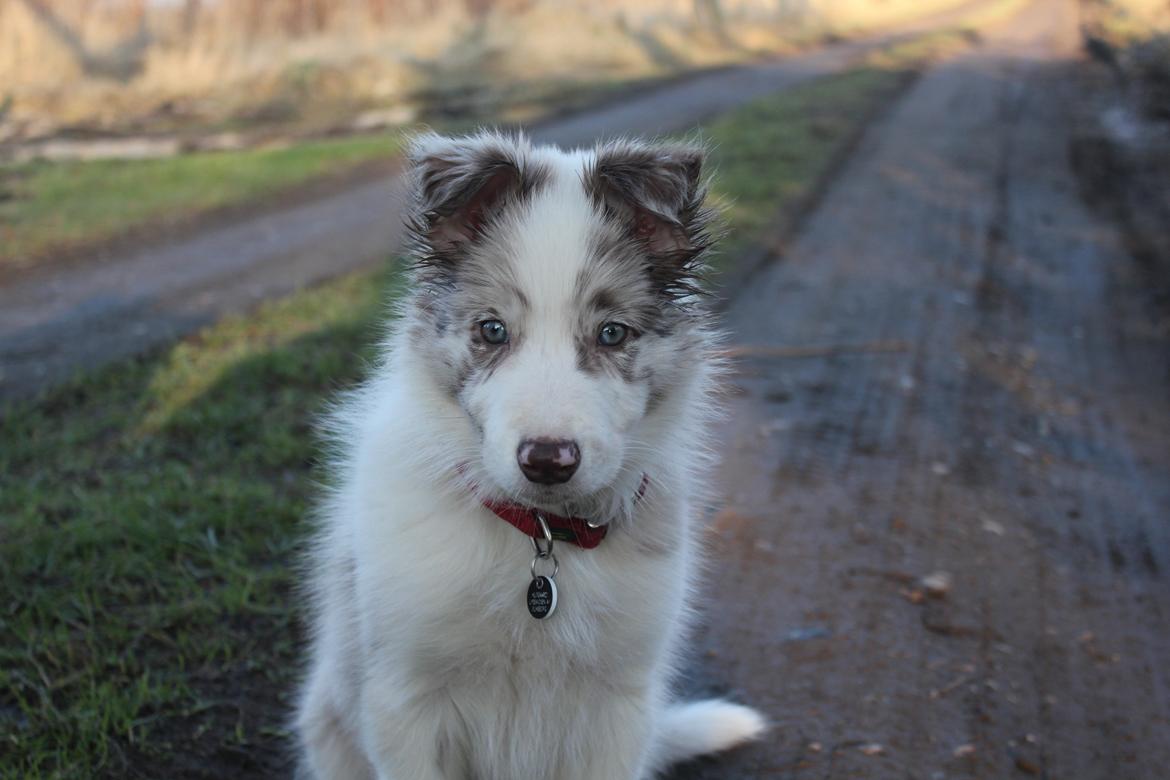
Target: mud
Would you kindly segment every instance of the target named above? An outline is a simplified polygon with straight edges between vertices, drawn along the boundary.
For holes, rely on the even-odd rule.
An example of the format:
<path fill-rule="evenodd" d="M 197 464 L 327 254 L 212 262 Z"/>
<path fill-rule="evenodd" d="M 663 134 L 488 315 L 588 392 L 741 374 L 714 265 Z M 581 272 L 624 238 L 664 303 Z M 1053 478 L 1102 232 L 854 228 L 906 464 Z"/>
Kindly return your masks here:
<path fill-rule="evenodd" d="M 737 356 L 722 478 L 728 501 L 713 514 L 711 576 L 690 680 L 692 690 L 727 694 L 763 708 L 776 724 L 765 743 L 679 770 L 671 778 L 1160 778 L 1170 763 L 1170 432 L 1170 329 L 1119 229 L 1086 206 L 1069 162 L 1076 94 L 1076 7 L 1066 0 L 1041 0 L 974 52 L 927 73 L 868 135 L 781 259 L 760 272 L 728 311 Z"/>

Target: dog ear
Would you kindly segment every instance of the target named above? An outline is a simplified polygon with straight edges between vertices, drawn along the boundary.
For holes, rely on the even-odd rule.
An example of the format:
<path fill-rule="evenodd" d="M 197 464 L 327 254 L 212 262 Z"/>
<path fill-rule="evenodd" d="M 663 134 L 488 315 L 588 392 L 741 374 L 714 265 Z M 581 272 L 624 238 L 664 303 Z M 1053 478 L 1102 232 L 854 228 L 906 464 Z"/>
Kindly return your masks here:
<path fill-rule="evenodd" d="M 703 207 L 706 191 L 701 175 L 706 152 L 701 147 L 687 144 L 654 144 L 620 141 L 601 146 L 596 153 L 596 162 L 588 178 L 591 195 L 608 213 L 621 221 L 632 237 L 645 243 L 651 255 L 685 264 L 704 251 L 710 243 L 707 232 L 710 213 Z"/>
<path fill-rule="evenodd" d="M 449 252 L 480 238 L 489 224 L 523 189 L 523 160 L 526 141 L 488 133 L 464 138 L 451 138 L 429 133 L 415 138 L 410 147 L 409 158 L 413 168 L 416 203 L 416 213 L 411 227 L 416 239 L 434 252 Z"/>

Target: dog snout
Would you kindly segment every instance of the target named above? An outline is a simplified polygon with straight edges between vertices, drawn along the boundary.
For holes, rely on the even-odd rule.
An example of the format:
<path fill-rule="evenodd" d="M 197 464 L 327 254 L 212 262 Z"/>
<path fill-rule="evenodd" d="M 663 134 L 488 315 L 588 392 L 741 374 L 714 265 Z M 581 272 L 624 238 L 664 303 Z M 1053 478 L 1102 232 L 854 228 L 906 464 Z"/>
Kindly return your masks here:
<path fill-rule="evenodd" d="M 560 484 L 569 481 L 578 468 L 580 461 L 580 451 L 577 443 L 571 440 L 544 438 L 533 438 L 522 441 L 517 452 L 517 460 L 522 471 L 529 481 L 545 485 Z"/>

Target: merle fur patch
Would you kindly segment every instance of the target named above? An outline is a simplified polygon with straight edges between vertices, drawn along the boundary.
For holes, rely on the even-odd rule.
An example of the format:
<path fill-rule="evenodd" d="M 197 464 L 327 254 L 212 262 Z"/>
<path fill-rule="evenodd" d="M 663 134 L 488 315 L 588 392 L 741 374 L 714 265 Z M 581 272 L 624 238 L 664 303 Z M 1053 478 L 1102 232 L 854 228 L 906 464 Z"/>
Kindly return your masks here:
<path fill-rule="evenodd" d="M 485 133 L 463 138 L 447 138 L 429 132 L 416 138 L 409 150 L 415 201 L 406 225 L 414 268 L 425 282 L 441 282 L 455 274 L 470 245 L 488 237 L 503 214 L 525 200 L 548 179 L 549 172 L 531 160 L 531 146 L 523 136 L 510 137 L 495 133 Z"/>
<path fill-rule="evenodd" d="M 659 144 L 622 140 L 598 147 L 594 164 L 585 176 L 586 187 L 595 204 L 626 238 L 637 245 L 646 261 L 645 270 L 659 294 L 675 300 L 701 294 L 703 289 L 700 284 L 706 255 L 713 242 L 712 229 L 714 213 L 706 204 L 707 185 L 702 176 L 704 152 L 700 147 L 686 144 Z"/>

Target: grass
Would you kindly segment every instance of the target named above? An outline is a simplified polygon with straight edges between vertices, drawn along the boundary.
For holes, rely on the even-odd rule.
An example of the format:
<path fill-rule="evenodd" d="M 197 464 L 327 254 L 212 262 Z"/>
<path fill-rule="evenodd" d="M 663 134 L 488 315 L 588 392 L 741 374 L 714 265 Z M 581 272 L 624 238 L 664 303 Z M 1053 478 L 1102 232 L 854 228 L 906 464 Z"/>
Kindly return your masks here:
<path fill-rule="evenodd" d="M 870 111 L 897 90 L 903 77 L 896 71 L 862 68 L 787 93 L 783 97 L 757 101 L 709 124 L 703 134 L 715 145 L 714 166 L 718 173 L 712 192 L 721 205 L 730 231 L 715 262 L 716 270 L 723 270 L 777 221 L 778 211 L 795 206 L 831 163 L 838 150 L 867 118 Z"/>
<path fill-rule="evenodd" d="M 167 159 L 136 161 L 41 162 L 0 166 L 0 269 L 27 267 L 52 254 L 119 237 L 157 221 L 168 224 L 222 208 L 251 203 L 329 174 L 392 158 L 400 151 L 400 135 L 302 142 L 283 148 L 199 153 Z M 737 190 L 750 190 L 742 204 L 767 202 L 791 193 L 821 164 L 817 151 L 830 148 L 833 137 L 857 122 L 850 110 L 864 106 L 857 98 L 889 74 L 884 70 L 863 70 L 821 85 L 828 94 L 793 92 L 791 100 L 775 103 L 761 102 L 710 127 L 712 137 L 724 138 L 721 166 Z M 751 205 L 734 205 L 735 216 L 756 227 L 768 218 L 767 213 L 751 213 Z M 776 167 L 777 177 L 766 180 L 753 174 L 762 162 Z M 767 124 L 772 131 L 765 134 L 754 131 L 756 124 Z"/>
<path fill-rule="evenodd" d="M 329 395 L 361 377 L 388 298 L 398 291 L 399 277 L 391 270 L 345 277 L 222 322 L 166 350 L 101 371 L 0 413 L 0 724 L 0 776 L 30 778 L 267 777 L 288 775 L 286 720 L 301 641 L 291 567 L 314 490 L 312 421 Z M 889 97 L 905 76 L 894 70 L 862 69 L 764 99 L 708 124 L 703 134 L 717 146 L 718 194 L 727 204 L 732 239 L 723 267 L 780 213 L 806 194 L 877 104 Z"/>
<path fill-rule="evenodd" d="M 157 221 L 170 222 L 213 210 L 247 203 L 329 174 L 394 157 L 400 150 L 399 136 L 381 135 L 303 142 L 287 147 L 224 152 L 206 152 L 165 159 L 130 161 L 46 162 L 0 165 L 0 269 L 27 266 L 52 253 L 109 239 Z"/>
<path fill-rule="evenodd" d="M 878 106 L 883 105 L 903 87 L 916 65 L 962 46 L 968 35 L 960 31 L 944 31 L 926 35 L 874 52 L 865 66 L 747 105 L 712 121 L 703 130 L 703 136 L 714 145 L 713 164 L 718 173 L 712 192 L 721 205 L 730 230 L 714 263 L 716 272 L 723 271 L 777 222 L 777 216 L 800 207 L 812 183 L 821 179 Z"/>
<path fill-rule="evenodd" d="M 155 223 L 170 224 L 218 209 L 251 203 L 316 179 L 394 157 L 401 149 L 401 134 L 304 142 L 283 148 L 199 153 L 167 159 L 48 162 L 0 165 L 0 270 L 27 267 L 55 254 L 116 238 Z M 758 104 L 751 112 L 719 121 L 719 135 L 727 135 L 726 149 L 736 149 L 736 156 L 725 163 L 729 176 L 740 176 L 733 163 L 746 157 L 740 186 L 757 188 L 749 198 L 760 201 L 782 196 L 797 186 L 817 164 L 816 149 L 823 146 L 816 136 L 830 136 L 856 119 L 846 113 L 856 103 L 848 91 L 863 91 L 885 71 L 866 71 L 825 88 L 834 92 L 824 100 L 798 92 L 786 104 Z M 776 180 L 762 182 L 750 175 L 763 157 L 781 168 Z M 769 134 L 737 132 L 736 124 L 748 127 L 767 122 L 775 131 Z M 600 85 L 588 94 L 601 94 Z"/>
<path fill-rule="evenodd" d="M 0 777 L 237 777 L 277 773 L 281 766 L 282 723 L 298 643 L 288 567 L 310 492 L 311 423 L 325 395 L 358 377 L 389 280 L 384 276 L 352 276 L 227 320 L 155 357 L 127 363 L 80 381 L 31 406 L 9 410 L 0 421 L 0 545 L 5 563 L 0 575 L 3 605 L 0 620 Z"/>
<path fill-rule="evenodd" d="M 27 268 L 62 254 L 77 254 L 96 244 L 138 234 L 156 234 L 169 227 L 221 209 L 247 205 L 323 178 L 392 159 L 401 150 L 401 133 L 293 142 L 286 146 L 223 152 L 201 152 L 167 159 L 0 163 L 0 276 L 6 270 Z M 529 120 L 559 108 L 576 107 L 637 84 L 655 81 L 594 77 L 586 82 L 546 79 L 539 84 L 518 82 L 505 102 L 511 107 L 499 114 L 508 121 Z M 807 133 L 834 133 L 831 123 L 853 119 L 832 117 L 811 123 L 801 120 L 802 107 L 778 107 L 771 118 L 763 107 L 758 119 L 777 122 L 789 130 L 773 150 L 757 149 L 762 154 L 789 155 L 794 169 L 802 165 L 797 150 L 808 146 Z M 435 98 L 449 115 L 429 117 L 442 127 L 472 124 L 460 102 L 481 100 L 484 86 L 460 94 L 440 93 Z M 889 50 L 881 69 L 898 68 L 952 34 L 928 35 Z M 758 136 L 735 136 L 736 148 L 755 147 Z M 840 89 L 867 88 L 861 85 L 844 85 Z M 846 94 L 842 105 L 852 105 Z"/>

